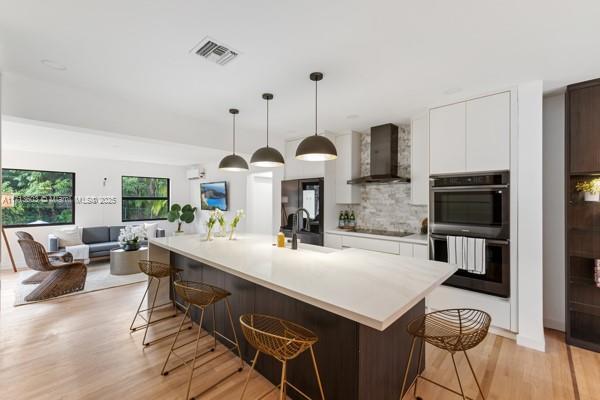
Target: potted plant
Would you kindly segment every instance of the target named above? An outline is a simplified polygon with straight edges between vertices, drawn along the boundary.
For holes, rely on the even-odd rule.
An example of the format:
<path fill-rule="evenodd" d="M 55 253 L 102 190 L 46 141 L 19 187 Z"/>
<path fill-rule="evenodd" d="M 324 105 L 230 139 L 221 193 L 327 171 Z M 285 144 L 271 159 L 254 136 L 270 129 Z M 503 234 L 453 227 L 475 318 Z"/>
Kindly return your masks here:
<path fill-rule="evenodd" d="M 170 211 L 167 215 L 168 222 L 177 222 L 177 229 L 175 233 L 177 235 L 183 234 L 182 225 L 183 222 L 188 223 L 188 224 L 194 221 L 196 211 L 198 207 L 193 207 L 189 204 L 187 204 L 182 207 L 178 204 L 174 203 L 171 207 Z"/>
<path fill-rule="evenodd" d="M 145 237 L 146 233 L 143 226 L 136 226 L 128 225 L 121 229 L 120 230 L 120 234 L 118 238 L 121 248 L 125 251 L 133 251 L 138 250 L 141 246 L 141 239 Z"/>
<path fill-rule="evenodd" d="M 584 200 L 587 201 L 597 202 L 600 201 L 600 178 L 596 178 L 588 181 L 577 182 L 576 187 L 577 192 L 584 192 Z"/>
<path fill-rule="evenodd" d="M 239 222 L 245 215 L 244 210 L 240 209 L 236 211 L 236 214 L 230 224 L 230 229 L 229 240 L 233 240 L 234 234 L 236 229 Z"/>

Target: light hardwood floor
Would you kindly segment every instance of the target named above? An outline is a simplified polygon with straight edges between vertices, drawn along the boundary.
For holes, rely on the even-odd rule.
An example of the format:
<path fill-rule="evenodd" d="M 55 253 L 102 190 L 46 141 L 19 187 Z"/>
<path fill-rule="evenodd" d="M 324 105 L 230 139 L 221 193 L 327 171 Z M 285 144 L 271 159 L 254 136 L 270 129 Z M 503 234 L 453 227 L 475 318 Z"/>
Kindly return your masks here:
<path fill-rule="evenodd" d="M 164 377 L 159 373 L 170 344 L 168 339 L 146 349 L 141 348 L 142 333 L 130 334 L 128 327 L 144 289 L 142 283 L 13 308 L 13 288 L 19 284 L 13 272 L 2 272 L 0 298 L 0 399 L 184 399 L 188 373 L 187 368 L 181 368 Z M 543 353 L 519 347 L 511 340 L 490 334 L 470 355 L 488 399 L 600 399 L 600 354 L 566 346 L 561 333 L 548 330 L 546 334 L 547 352 Z M 196 371 L 192 394 L 199 393 L 216 380 L 235 369 L 237 361 L 233 355 L 223 357 Z M 454 372 L 449 355 L 428 346 L 426 376 L 456 387 Z M 238 399 L 247 368 L 200 397 L 204 399 Z M 454 399 L 459 398 L 421 380 L 417 394 L 424 399 Z M 247 398 L 252 399 L 268 390 L 272 385 L 257 374 L 252 376 Z M 465 360 L 458 355 L 458 364 L 467 393 L 475 398 L 477 391 Z M 178 319 L 161 326 L 167 330 L 176 325 Z M 273 393 L 268 399 L 277 398 Z"/>

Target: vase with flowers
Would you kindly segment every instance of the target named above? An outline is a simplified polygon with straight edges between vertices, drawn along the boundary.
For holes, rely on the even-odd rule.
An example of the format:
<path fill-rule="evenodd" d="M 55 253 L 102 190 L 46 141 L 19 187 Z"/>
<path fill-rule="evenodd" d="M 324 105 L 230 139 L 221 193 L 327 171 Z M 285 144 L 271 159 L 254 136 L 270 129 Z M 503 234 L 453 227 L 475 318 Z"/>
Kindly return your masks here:
<path fill-rule="evenodd" d="M 207 228 L 207 232 L 206 241 L 208 241 L 212 240 L 212 231 L 214 227 L 217 222 L 217 216 L 215 210 L 214 210 L 210 212 L 209 217 L 206 223 Z"/>
<path fill-rule="evenodd" d="M 223 237 L 227 236 L 226 235 L 226 222 L 224 212 L 217 208 L 216 207 L 215 212 L 216 218 L 219 225 L 220 229 L 216 236 Z"/>
<path fill-rule="evenodd" d="M 240 209 L 236 211 L 236 214 L 232 221 L 231 220 L 230 227 L 229 240 L 234 240 L 234 236 L 237 226 L 240 221 L 245 215 L 244 210 Z"/>
<path fill-rule="evenodd" d="M 579 192 L 584 192 L 584 200 L 587 201 L 597 202 L 600 201 L 600 178 L 596 178 L 588 181 L 581 181 L 576 183 L 576 190 Z"/>
<path fill-rule="evenodd" d="M 139 250 L 141 246 L 141 239 L 147 236 L 143 226 L 136 226 L 128 225 L 121 229 L 118 239 L 119 243 L 121 247 L 124 251 L 132 251 Z"/>

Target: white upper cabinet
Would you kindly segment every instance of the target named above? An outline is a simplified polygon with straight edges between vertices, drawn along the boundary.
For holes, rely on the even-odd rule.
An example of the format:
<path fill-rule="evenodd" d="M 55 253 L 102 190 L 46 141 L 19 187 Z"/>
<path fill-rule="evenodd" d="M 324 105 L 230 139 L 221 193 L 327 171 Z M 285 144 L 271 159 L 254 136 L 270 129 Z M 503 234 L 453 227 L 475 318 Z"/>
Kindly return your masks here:
<path fill-rule="evenodd" d="M 509 91 L 482 97 L 446 106 L 430 109 L 429 122 L 430 175 L 440 174 L 505 170 L 510 169 L 510 154 L 511 96 Z"/>
<path fill-rule="evenodd" d="M 429 176 L 429 157 L 428 134 L 428 120 L 426 115 L 418 118 L 414 118 L 411 122 L 411 203 L 418 205 L 428 205 Z"/>
<path fill-rule="evenodd" d="M 360 177 L 360 135 L 357 131 L 345 134 L 342 134 L 335 137 L 335 141 L 338 157 L 335 161 L 336 173 L 335 185 L 336 203 L 341 204 L 356 204 L 360 203 L 360 185 L 351 185 L 347 183 L 348 180 Z"/>
<path fill-rule="evenodd" d="M 510 91 L 467 101 L 466 106 L 466 171 L 483 171 L 508 170 L 510 166 Z"/>
<path fill-rule="evenodd" d="M 325 161 L 303 161 L 295 158 L 296 150 L 303 138 L 292 140 L 285 142 L 285 179 L 294 179 L 307 178 L 324 177 L 325 173 Z"/>
<path fill-rule="evenodd" d="M 430 136 L 429 146 L 430 152 L 429 168 L 430 174 L 438 174 L 464 172 L 466 168 L 465 152 L 466 130 L 466 123 L 465 119 L 466 109 L 465 101 L 457 104 L 431 109 L 430 112 L 430 124 L 429 128 Z"/>

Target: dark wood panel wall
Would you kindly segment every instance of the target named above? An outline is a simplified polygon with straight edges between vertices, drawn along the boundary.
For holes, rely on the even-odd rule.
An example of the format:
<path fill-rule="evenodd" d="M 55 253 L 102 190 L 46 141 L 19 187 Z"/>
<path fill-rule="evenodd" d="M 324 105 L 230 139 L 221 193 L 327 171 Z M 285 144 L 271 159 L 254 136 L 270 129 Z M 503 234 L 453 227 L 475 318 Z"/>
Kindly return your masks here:
<path fill-rule="evenodd" d="M 232 293 L 230 300 L 235 327 L 245 361 L 251 362 L 256 351 L 244 340 L 239 323 L 239 317 L 245 313 L 260 313 L 280 317 L 297 323 L 315 332 L 319 338 L 315 351 L 327 399 L 366 399 L 397 400 L 400 396 L 403 375 L 410 348 L 410 338 L 406 331 L 408 322 L 424 311 L 424 299 L 389 328 L 381 332 L 237 277 L 175 253 L 171 253 L 171 264 L 184 269 L 183 279 L 201 281 L 224 288 Z M 307 352 L 288 363 L 288 380 L 315 399 L 320 398 L 310 356 Z M 257 364 L 258 371 L 276 385 L 280 382 L 281 364 L 268 356 L 262 355 Z M 229 337 L 233 337 L 223 302 L 216 307 L 216 318 L 217 328 Z M 416 376 L 417 360 L 416 355 L 411 366 L 410 381 Z M 210 329 L 212 321 L 209 312 L 202 327 Z M 292 398 L 302 399 L 291 390 L 287 394 Z M 193 317 L 197 322 L 200 316 L 196 312 Z"/>
<path fill-rule="evenodd" d="M 600 259 L 600 202 L 584 201 L 583 193 L 576 192 L 576 183 L 584 181 L 589 181 L 600 176 L 600 79 L 569 85 L 565 95 L 565 169 L 566 261 L 565 281 L 566 289 L 566 338 L 568 343 L 595 351 L 600 351 L 600 289 L 596 285 L 594 279 L 594 269 L 596 260 Z"/>

